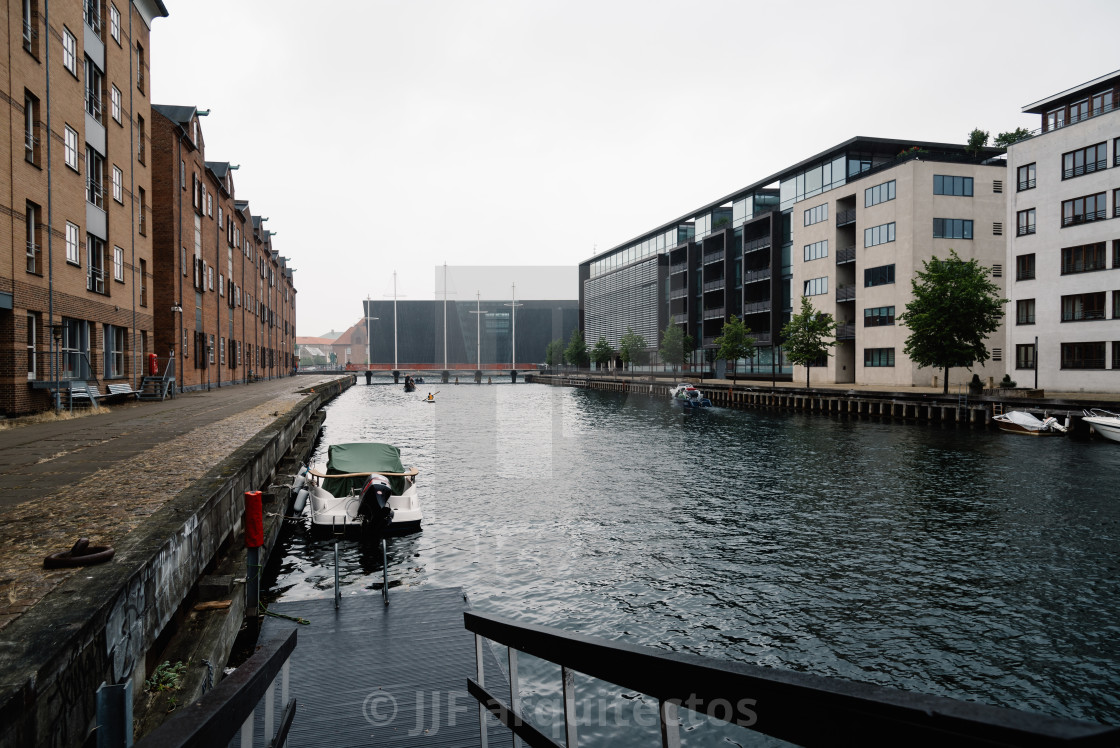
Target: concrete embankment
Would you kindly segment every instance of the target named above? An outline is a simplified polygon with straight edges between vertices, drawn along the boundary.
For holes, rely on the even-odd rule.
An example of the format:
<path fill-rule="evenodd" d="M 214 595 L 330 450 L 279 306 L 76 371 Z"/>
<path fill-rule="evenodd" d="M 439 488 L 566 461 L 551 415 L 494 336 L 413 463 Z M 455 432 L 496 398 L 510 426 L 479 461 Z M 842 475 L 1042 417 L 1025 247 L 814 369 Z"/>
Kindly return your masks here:
<path fill-rule="evenodd" d="M 293 378 L 206 393 L 192 393 L 164 403 L 141 403 L 82 419 L 68 431 L 52 425 L 42 428 L 52 436 L 37 438 L 36 425 L 0 433 L 0 446 L 23 450 L 30 464 L 45 464 L 66 477 L 62 485 L 45 470 L 42 475 L 5 465 L 0 478 L 31 489 L 34 498 L 0 506 L 0 541 L 13 550 L 0 566 L 0 583 L 9 596 L 0 631 L 0 746 L 75 746 L 84 744 L 93 726 L 98 685 L 131 682 L 139 695 L 172 624 L 203 574 L 210 572 L 221 550 L 240 540 L 244 491 L 266 489 L 277 479 L 276 468 L 320 408 L 352 383 L 351 376 L 314 381 Z M 28 561 L 70 546 L 80 528 L 92 527 L 91 542 L 115 546 L 116 556 L 106 564 L 61 572 L 43 572 Z M 65 547 L 43 547 L 43 538 L 68 538 Z"/>
<path fill-rule="evenodd" d="M 918 387 L 908 390 L 847 384 L 804 387 L 788 382 L 735 381 L 690 379 L 716 407 L 779 409 L 842 416 L 961 426 L 991 427 L 993 414 L 1015 410 L 1028 411 L 1040 416 L 1056 416 L 1060 422 L 1068 416 L 1076 429 L 1081 430 L 1080 416 L 1085 408 L 1104 407 L 1116 410 L 1117 395 L 1053 393 L 1048 397 L 1039 390 L 1005 390 L 987 391 L 979 395 L 960 393 L 943 394 L 939 389 Z M 532 374 L 527 381 L 560 386 L 567 386 L 668 399 L 671 389 L 681 380 L 639 375 L 633 377 L 578 373 L 574 374 Z"/>

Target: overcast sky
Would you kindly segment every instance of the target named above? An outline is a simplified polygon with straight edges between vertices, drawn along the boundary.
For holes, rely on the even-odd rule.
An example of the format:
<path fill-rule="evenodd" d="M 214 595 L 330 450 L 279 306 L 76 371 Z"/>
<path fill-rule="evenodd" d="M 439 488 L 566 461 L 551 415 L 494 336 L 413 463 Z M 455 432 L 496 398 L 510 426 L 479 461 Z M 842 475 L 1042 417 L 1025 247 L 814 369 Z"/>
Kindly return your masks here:
<path fill-rule="evenodd" d="M 440 265 L 575 265 L 593 255 L 855 135 L 961 143 L 974 126 L 995 133 L 1040 124 L 1019 110 L 1030 103 L 1120 68 L 1108 31 L 1120 21 L 1118 2 L 798 2 L 617 0 L 335 0 L 165 0 L 170 16 L 155 21 L 151 40 L 152 102 L 211 109 L 203 124 L 208 160 L 236 162 L 236 193 L 278 233 L 273 244 L 296 270 L 298 333 L 312 336 L 347 327 L 361 317 L 361 298 L 392 296 L 394 270 L 404 299 L 434 299 L 433 269 Z"/>

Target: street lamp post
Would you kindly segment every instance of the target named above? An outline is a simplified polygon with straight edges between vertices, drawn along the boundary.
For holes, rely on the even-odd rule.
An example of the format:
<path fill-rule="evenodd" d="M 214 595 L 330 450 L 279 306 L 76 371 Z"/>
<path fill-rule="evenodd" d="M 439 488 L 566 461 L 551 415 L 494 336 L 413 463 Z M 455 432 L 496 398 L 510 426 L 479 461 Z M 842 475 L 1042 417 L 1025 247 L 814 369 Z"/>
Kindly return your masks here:
<path fill-rule="evenodd" d="M 62 362 L 61 343 L 63 328 L 61 322 L 51 323 L 51 331 L 55 343 L 54 348 L 55 352 L 52 358 L 58 362 L 53 366 L 55 374 L 55 406 L 56 414 L 60 413 L 60 382 L 62 374 L 61 369 Z"/>
<path fill-rule="evenodd" d="M 206 358 L 205 362 L 207 375 L 207 392 L 211 391 L 210 378 L 210 369 L 212 361 L 212 355 L 213 347 L 211 344 L 207 344 L 205 348 L 206 354 Z"/>
<path fill-rule="evenodd" d="M 1038 368 L 1039 364 L 1038 345 L 1038 336 L 1035 336 L 1034 343 L 1033 359 L 1034 371 L 1034 389 L 1038 390 Z"/>
<path fill-rule="evenodd" d="M 183 309 L 180 303 L 174 301 L 170 311 L 173 315 L 182 315 Z M 181 327 L 182 321 L 181 316 L 176 317 L 180 323 L 175 326 L 177 338 L 182 337 Z M 170 357 L 174 362 L 175 358 L 174 345 L 172 345 Z M 180 377 L 179 387 L 180 385 L 180 392 L 183 392 L 183 383 Z M 246 378 L 246 383 L 248 383 L 248 378 Z M 174 393 L 173 388 L 172 390 L 172 396 Z M 178 376 L 177 372 L 174 373 Z"/>
<path fill-rule="evenodd" d="M 481 326 L 481 318 L 484 313 L 480 310 L 480 291 L 476 291 L 476 310 L 471 313 L 476 315 L 476 359 L 477 371 L 476 378 L 478 382 L 481 382 Z"/>
<path fill-rule="evenodd" d="M 371 308 L 371 299 L 367 294 L 367 299 L 365 307 L 366 316 L 365 317 L 366 322 L 367 342 L 366 350 L 367 356 L 367 370 L 372 370 L 372 327 L 371 322 L 379 320 L 379 318 L 370 316 Z"/>

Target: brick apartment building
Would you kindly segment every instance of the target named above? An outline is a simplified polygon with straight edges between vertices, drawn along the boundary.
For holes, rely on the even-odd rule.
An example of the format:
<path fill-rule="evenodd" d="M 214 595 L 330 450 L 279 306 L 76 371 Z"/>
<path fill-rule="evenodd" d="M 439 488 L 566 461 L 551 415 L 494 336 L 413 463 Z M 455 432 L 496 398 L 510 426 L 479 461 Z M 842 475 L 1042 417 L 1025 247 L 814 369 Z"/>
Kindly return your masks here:
<path fill-rule="evenodd" d="M 271 233 L 263 225 L 267 219 L 252 214 L 248 202 L 236 198 L 233 173 L 238 167 L 227 162 L 207 161 L 200 117 L 209 114 L 194 107 L 154 105 L 152 125 L 154 224 L 156 350 L 160 356 L 174 355 L 179 387 L 187 390 L 221 386 L 288 374 L 298 364 L 295 352 L 295 321 L 296 299 L 292 270 L 272 246 Z"/>
<path fill-rule="evenodd" d="M 17 415 L 49 408 L 53 380 L 86 378 L 137 382 L 154 335 L 152 287 L 150 113 L 148 62 L 149 37 L 152 20 L 168 15 L 162 0 L 94 0 L 45 3 L 41 0 L 8 0 L 4 33 L 9 54 L 2 85 L 10 115 L 0 125 L 0 203 L 0 232 L 9 237 L 9 250 L 0 254 L 0 414 Z"/>

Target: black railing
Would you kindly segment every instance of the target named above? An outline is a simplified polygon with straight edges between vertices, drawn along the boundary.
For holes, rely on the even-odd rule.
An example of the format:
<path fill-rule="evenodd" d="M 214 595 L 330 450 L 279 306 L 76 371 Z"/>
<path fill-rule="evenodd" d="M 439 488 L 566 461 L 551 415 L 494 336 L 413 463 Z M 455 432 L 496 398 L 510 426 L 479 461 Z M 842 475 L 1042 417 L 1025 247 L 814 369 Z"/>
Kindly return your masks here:
<path fill-rule="evenodd" d="M 1065 169 L 1063 171 L 1063 180 L 1072 178 L 1097 171 L 1106 169 L 1108 165 L 1106 159 L 1101 159 L 1083 165 Z"/>
<path fill-rule="evenodd" d="M 674 324 L 688 324 L 688 313 L 678 313 L 672 315 L 671 320 Z"/>
<path fill-rule="evenodd" d="M 719 250 L 704 252 L 703 258 L 704 264 L 710 264 L 723 261 L 724 257 L 722 249 Z"/>
<path fill-rule="evenodd" d="M 749 314 L 770 311 L 772 307 L 772 300 L 765 300 L 763 301 L 749 302 L 744 304 L 744 314 Z"/>
<path fill-rule="evenodd" d="M 1024 191 L 1030 189 L 1036 188 L 1036 179 L 1029 179 L 1027 180 L 1023 180 L 1018 182 L 1018 191 Z"/>
<path fill-rule="evenodd" d="M 289 658 L 296 645 L 296 632 L 294 628 L 287 636 L 267 643 L 196 703 L 182 709 L 136 744 L 136 748 L 183 748 L 227 745 L 240 732 L 244 741 L 246 733 L 251 740 L 253 733 L 253 716 L 257 706 L 263 699 L 269 702 L 273 699 L 277 676 L 281 679 L 281 711 L 279 725 L 265 724 L 265 740 L 276 746 L 285 744 L 295 714 L 296 700 L 288 697 Z"/>
<path fill-rule="evenodd" d="M 838 250 L 836 256 L 836 264 L 838 265 L 856 261 L 856 250 L 855 245 Z"/>
<path fill-rule="evenodd" d="M 1017 236 L 1023 236 L 1037 233 L 1036 232 L 1036 224 L 1024 224 L 1022 225 L 1018 225 L 1017 230 Z"/>
<path fill-rule="evenodd" d="M 674 289 L 670 291 L 669 296 L 670 300 L 674 300 L 687 297 L 688 293 L 688 288 L 682 289 Z"/>
<path fill-rule="evenodd" d="M 1062 322 L 1072 321 L 1103 320 L 1107 318 L 1104 309 L 1083 309 L 1082 310 L 1064 311 L 1062 318 Z"/>
<path fill-rule="evenodd" d="M 708 308 L 704 309 L 703 314 L 703 320 L 716 319 L 722 319 L 725 315 L 725 307 Z"/>
<path fill-rule="evenodd" d="M 520 652 L 560 665 L 563 697 L 563 723 L 566 748 L 579 746 L 576 688 L 577 676 L 598 679 L 656 699 L 662 746 L 680 746 L 681 709 L 792 743 L 810 746 L 839 744 L 992 746 L 1110 744 L 1120 738 L 1120 728 L 1053 717 L 838 679 L 617 643 L 537 625 L 519 623 L 496 616 L 468 612 L 463 615 L 466 629 L 475 635 L 478 677 L 467 681 L 468 691 L 480 704 L 480 728 L 485 736 L 486 722 L 481 719 L 486 709 L 531 748 L 556 748 L 559 744 L 526 720 L 521 710 L 517 661 Z M 482 676 L 482 653 L 487 639 L 509 648 L 510 703 L 485 687 Z"/>
<path fill-rule="evenodd" d="M 1061 369 L 1088 369 L 1105 370 L 1105 358 L 1081 358 L 1083 359 L 1063 360 L 1061 364 Z"/>
<path fill-rule="evenodd" d="M 765 237 L 749 241 L 744 243 L 744 252 L 750 252 L 769 248 L 772 244 L 772 241 L 770 237 Z"/>
<path fill-rule="evenodd" d="M 687 269 L 687 261 L 683 261 L 685 262 L 674 263 L 670 265 L 670 273 L 674 274 L 676 273 L 685 272 Z"/>
<path fill-rule="evenodd" d="M 1080 262 L 1067 261 L 1062 263 L 1061 272 L 1062 275 L 1076 274 L 1087 272 L 1091 272 L 1108 269 L 1102 253 L 1097 262 L 1092 262 L 1078 261 Z"/>
<path fill-rule="evenodd" d="M 725 287 L 725 280 L 721 278 L 716 280 L 708 281 L 703 284 L 703 290 L 704 292 L 716 290 L 723 290 Z"/>
<path fill-rule="evenodd" d="M 836 226 L 839 227 L 855 223 L 856 219 L 856 210 L 854 209 L 842 210 L 836 212 Z"/>
<path fill-rule="evenodd" d="M 770 268 L 761 268 L 763 269 L 750 270 L 744 271 L 744 282 L 756 282 L 770 279 L 772 275 L 772 272 Z"/>
<path fill-rule="evenodd" d="M 842 284 L 837 287 L 836 292 L 836 302 L 843 302 L 854 301 L 856 297 L 856 286 L 852 284 Z"/>
<path fill-rule="evenodd" d="M 856 335 L 856 326 L 853 324 L 841 324 L 836 327 L 835 339 L 840 340 L 853 340 Z"/>
<path fill-rule="evenodd" d="M 1107 219 L 1107 208 L 1103 208 L 1098 210 L 1069 216 L 1063 216 L 1062 225 L 1064 227 L 1091 222 L 1093 221 Z"/>

